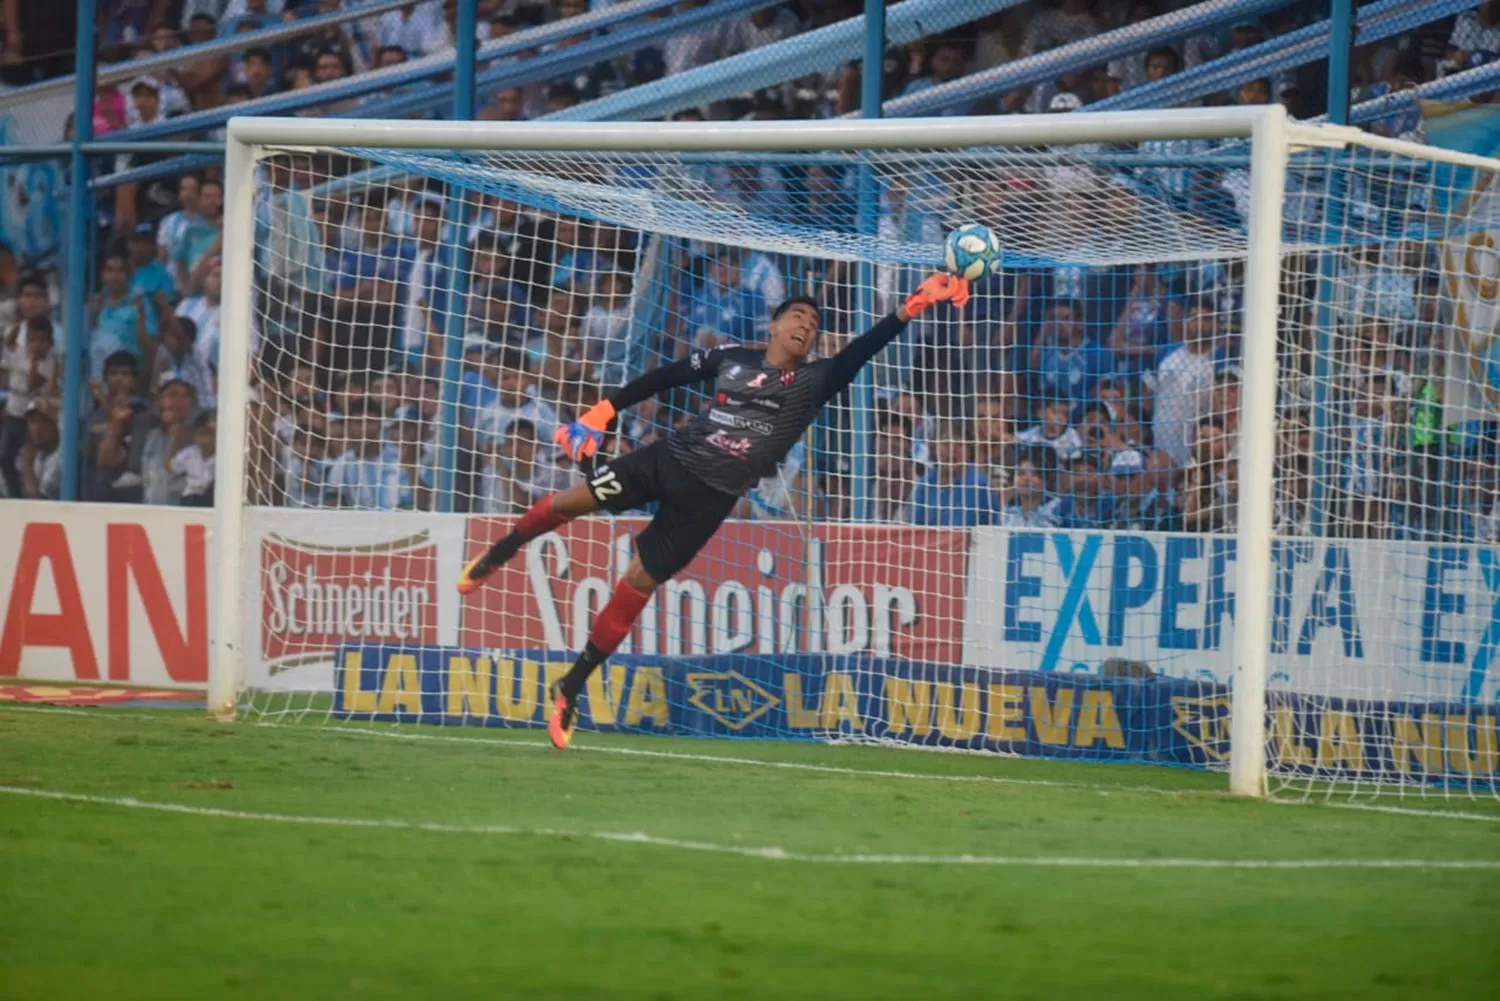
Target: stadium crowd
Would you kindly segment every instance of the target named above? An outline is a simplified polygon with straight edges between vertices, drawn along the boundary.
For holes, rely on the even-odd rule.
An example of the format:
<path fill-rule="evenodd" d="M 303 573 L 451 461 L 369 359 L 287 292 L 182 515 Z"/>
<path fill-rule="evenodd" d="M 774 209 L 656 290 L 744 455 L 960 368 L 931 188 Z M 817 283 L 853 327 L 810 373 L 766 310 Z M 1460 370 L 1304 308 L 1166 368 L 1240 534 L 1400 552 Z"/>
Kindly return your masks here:
<path fill-rule="evenodd" d="M 647 325 L 636 281 L 646 251 L 639 233 L 473 194 L 460 232 L 442 186 L 420 181 L 311 197 L 312 181 L 354 171 L 342 158 L 287 157 L 266 162 L 271 187 L 286 196 L 263 204 L 256 243 L 256 360 L 249 446 L 252 500 L 266 504 L 433 510 L 450 452 L 458 510 L 515 512 L 576 476 L 551 446 L 552 429 L 631 373 L 692 348 L 758 338 L 771 307 L 815 271 L 831 348 L 851 332 L 854 276 L 846 266 L 694 244 L 675 249 L 665 300 Z M 867 471 L 873 518 L 920 525 L 1014 525 L 1220 531 L 1233 528 L 1237 491 L 1242 275 L 1234 265 L 1182 263 L 1106 267 L 1074 265 L 1009 270 L 980 289 L 962 320 L 920 323 L 899 353 L 878 367 L 868 468 L 857 461 L 850 399 L 840 403 L 812 442 L 743 502 L 741 516 L 851 518 L 852 477 Z M 1445 427 L 1435 248 L 1414 242 L 1352 255 L 1339 279 L 1341 317 L 1326 364 L 1315 367 L 1317 261 L 1292 261 L 1286 281 L 1277 464 L 1277 529 L 1292 535 L 1318 528 L 1344 536 L 1492 539 L 1500 532 L 1494 427 Z M 92 501 L 212 504 L 223 190 L 214 168 L 119 185 L 101 205 L 101 257 L 89 309 L 90 363 L 83 492 Z M 92 122 L 97 134 L 347 77 L 453 48 L 454 3 L 431 0 L 299 38 L 100 88 Z M 60 479 L 61 331 L 56 274 L 26 270 L 0 247 L 0 391 L 5 392 L 0 487 L 8 497 L 57 497 Z M 857 14 L 854 0 L 803 0 L 776 5 L 560 79 L 484 95 L 483 119 L 527 120 Z M 1163 13 L 1152 1 L 1033 3 L 886 54 L 887 98 Z M 1322 4 L 1303 3 L 1178 45 L 1150 50 L 959 111 L 1013 113 L 1072 110 L 1318 19 Z M 336 10 L 340 0 L 118 0 L 104 3 L 108 62 Z M 1484 60 L 1500 50 L 1500 0 L 1359 51 L 1361 96 L 1379 96 Z M 818 118 L 858 110 L 858 66 L 842 66 L 779 88 L 677 113 L 679 118 Z M 731 172 L 713 180 L 718 197 L 836 218 L 850 207 L 844 179 Z M 3 0 L 7 83 L 66 70 L 38 47 L 48 35 L 15 0 Z M 479 0 L 483 38 L 586 12 L 589 0 Z M 1324 85 L 1312 69 L 1208 98 L 1203 103 L 1283 103 L 1305 116 Z M 691 413 L 698 401 L 686 394 L 626 416 L 613 447 L 635 448 Z M 1031 198 L 1024 178 L 1003 200 L 974 203 L 972 217 L 1004 229 Z M 1164 201 L 1192 199 L 1187 170 L 1139 182 Z M 456 399 L 445 409 L 445 342 L 462 338 Z M 1398 114 L 1371 127 L 1395 136 L 1420 137 L 1420 118 Z M 378 112 L 383 92 L 303 113 Z M 465 248 L 462 287 L 447 288 L 454 246 Z M 881 225 L 896 225 L 902 208 L 889 198 Z M 165 157 L 121 156 L 121 171 Z M 905 278 L 887 273 L 879 283 L 887 298 Z M 1312 427 L 1318 412 L 1330 415 L 1325 439 Z"/>

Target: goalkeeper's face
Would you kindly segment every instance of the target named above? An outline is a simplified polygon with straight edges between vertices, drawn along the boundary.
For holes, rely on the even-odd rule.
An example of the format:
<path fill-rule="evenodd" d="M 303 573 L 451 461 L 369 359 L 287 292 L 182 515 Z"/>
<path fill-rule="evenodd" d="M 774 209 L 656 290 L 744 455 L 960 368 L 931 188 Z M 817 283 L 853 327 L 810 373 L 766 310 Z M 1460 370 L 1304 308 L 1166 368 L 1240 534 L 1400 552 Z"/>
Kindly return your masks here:
<path fill-rule="evenodd" d="M 795 303 L 785 309 L 770 322 L 770 345 L 779 352 L 798 360 L 806 358 L 815 347 L 819 330 L 817 310 L 809 304 Z"/>

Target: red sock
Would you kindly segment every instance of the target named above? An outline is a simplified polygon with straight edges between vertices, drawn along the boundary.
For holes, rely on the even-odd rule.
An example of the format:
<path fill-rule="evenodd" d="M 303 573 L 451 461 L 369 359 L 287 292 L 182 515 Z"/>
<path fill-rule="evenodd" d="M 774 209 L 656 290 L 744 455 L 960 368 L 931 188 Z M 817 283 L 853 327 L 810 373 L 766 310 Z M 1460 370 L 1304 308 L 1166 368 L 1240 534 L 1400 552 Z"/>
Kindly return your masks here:
<path fill-rule="evenodd" d="M 629 633 L 636 619 L 648 601 L 650 596 L 637 590 L 625 581 L 621 580 L 609 601 L 595 622 L 590 633 L 589 641 L 603 656 L 613 652 Z"/>
<path fill-rule="evenodd" d="M 541 499 L 525 512 L 513 528 L 513 533 L 523 541 L 528 541 L 553 530 L 568 520 L 554 511 L 554 500 L 557 495 L 553 494 Z"/>

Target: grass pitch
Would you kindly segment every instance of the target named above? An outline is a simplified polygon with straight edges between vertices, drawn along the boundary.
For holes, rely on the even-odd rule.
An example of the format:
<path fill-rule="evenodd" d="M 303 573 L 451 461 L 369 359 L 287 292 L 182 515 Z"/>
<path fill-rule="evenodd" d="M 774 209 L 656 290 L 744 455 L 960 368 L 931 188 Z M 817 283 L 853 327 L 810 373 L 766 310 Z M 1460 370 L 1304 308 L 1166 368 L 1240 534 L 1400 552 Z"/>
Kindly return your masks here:
<path fill-rule="evenodd" d="M 1491 998 L 1500 979 L 1500 812 L 1490 802 L 1445 804 L 1473 815 L 1464 819 L 1230 800 L 1220 776 L 1172 770 L 806 745 L 629 739 L 581 733 L 569 754 L 553 753 L 538 732 L 216 725 L 186 713 L 0 711 L 0 914 L 0 998 L 818 998 L 1152 998 Z M 1387 800 L 1391 806 L 1440 809 L 1445 803 Z M 1299 868 L 1247 868 L 1257 863 L 1306 863 Z"/>

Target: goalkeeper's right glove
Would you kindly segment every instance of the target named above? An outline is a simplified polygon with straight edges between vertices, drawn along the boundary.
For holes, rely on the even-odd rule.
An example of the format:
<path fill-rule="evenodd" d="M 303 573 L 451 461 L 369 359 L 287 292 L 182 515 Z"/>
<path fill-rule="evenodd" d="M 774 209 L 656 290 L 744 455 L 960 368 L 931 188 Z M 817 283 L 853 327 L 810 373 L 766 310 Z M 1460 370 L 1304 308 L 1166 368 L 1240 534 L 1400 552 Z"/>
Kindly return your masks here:
<path fill-rule="evenodd" d="M 951 301 L 954 306 L 961 307 L 967 303 L 969 296 L 969 283 L 966 279 L 944 272 L 939 272 L 928 276 L 904 302 L 904 310 L 909 317 L 914 317 L 940 301 Z"/>
<path fill-rule="evenodd" d="M 553 440 L 574 463 L 596 454 L 602 443 L 609 424 L 616 417 L 616 410 L 607 398 L 597 404 L 574 421 L 556 431 Z"/>

